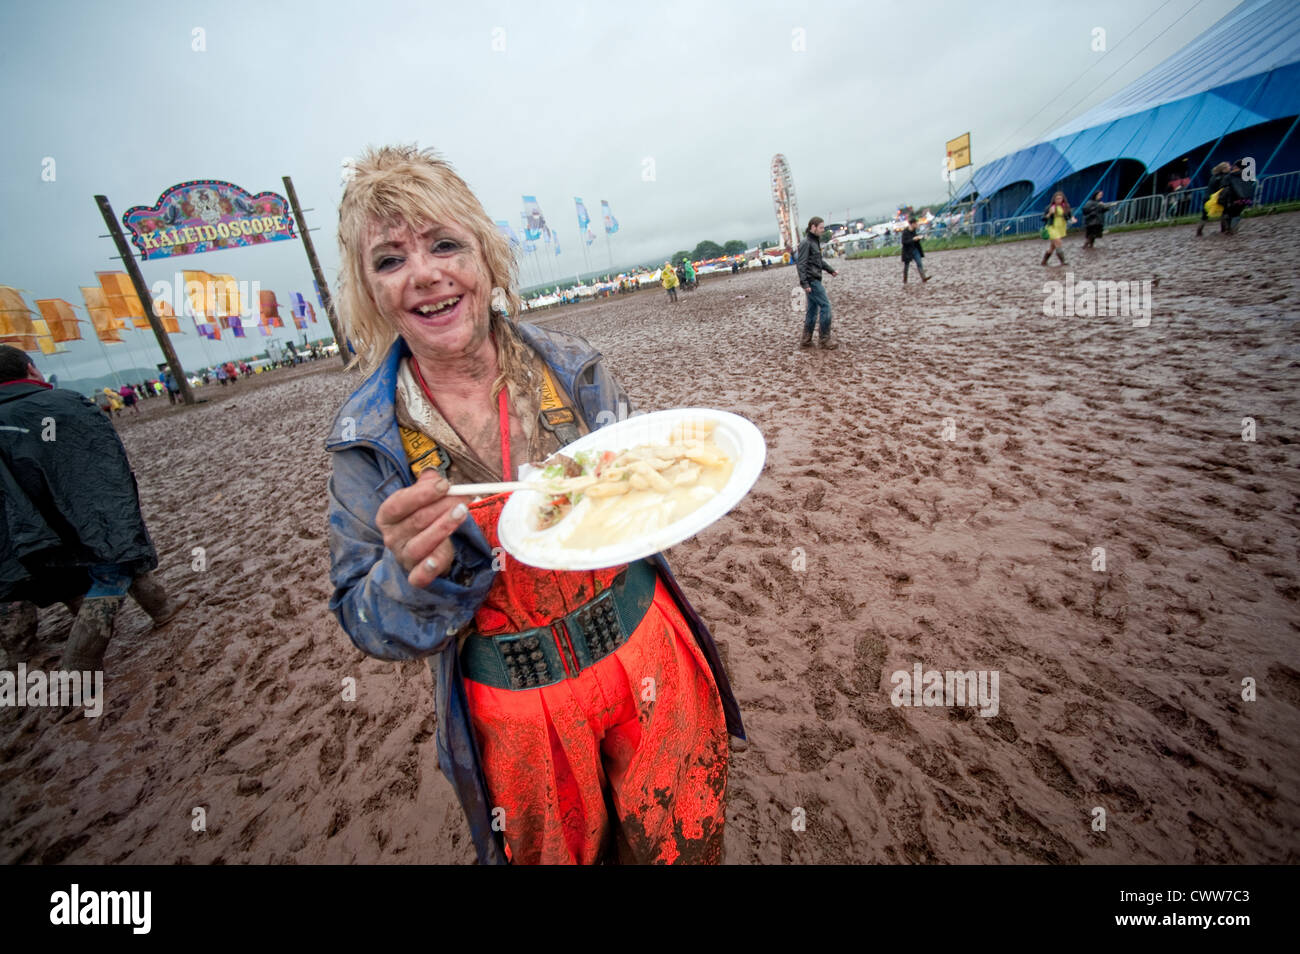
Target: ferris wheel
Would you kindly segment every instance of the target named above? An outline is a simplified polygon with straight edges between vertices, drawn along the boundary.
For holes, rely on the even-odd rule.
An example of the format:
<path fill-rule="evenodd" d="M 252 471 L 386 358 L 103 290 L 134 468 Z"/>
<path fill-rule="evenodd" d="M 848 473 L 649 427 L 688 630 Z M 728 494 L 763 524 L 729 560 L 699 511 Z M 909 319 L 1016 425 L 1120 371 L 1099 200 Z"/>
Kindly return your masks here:
<path fill-rule="evenodd" d="M 781 153 L 773 157 L 771 164 L 771 186 L 779 232 L 779 240 L 782 246 L 792 252 L 797 248 L 799 235 L 797 203 L 792 176 L 785 158 Z"/>

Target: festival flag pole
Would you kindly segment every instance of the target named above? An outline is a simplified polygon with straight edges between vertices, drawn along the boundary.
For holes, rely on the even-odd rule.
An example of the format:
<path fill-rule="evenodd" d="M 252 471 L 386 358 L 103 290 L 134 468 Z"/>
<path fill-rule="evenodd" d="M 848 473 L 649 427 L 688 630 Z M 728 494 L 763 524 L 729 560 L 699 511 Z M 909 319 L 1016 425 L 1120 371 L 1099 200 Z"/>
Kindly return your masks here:
<path fill-rule="evenodd" d="M 619 227 L 617 221 L 613 216 L 609 204 L 607 200 L 601 200 L 601 208 L 607 245 L 607 250 L 611 275 L 613 271 L 612 248 L 610 237 Z"/>
<path fill-rule="evenodd" d="M 206 344 L 206 336 L 198 327 L 200 323 L 192 303 L 187 296 L 184 300 L 183 309 L 185 316 L 189 318 L 194 325 L 196 333 L 205 362 L 205 371 L 209 368 L 213 367 L 211 356 Z"/>
<path fill-rule="evenodd" d="M 160 319 L 155 313 L 151 293 L 140 271 L 134 255 L 128 245 L 107 197 L 96 194 L 95 199 L 128 273 L 145 313 L 145 317 L 152 329 L 166 360 L 176 379 L 184 404 L 192 404 L 196 402 L 179 358 L 166 334 Z"/>
<path fill-rule="evenodd" d="M 102 301 L 103 291 L 101 286 L 86 286 L 81 288 L 83 298 L 86 302 L 85 306 L 74 306 L 84 308 L 89 318 L 96 340 L 104 354 L 105 360 L 115 381 L 120 389 L 121 385 L 121 379 L 112 363 L 101 334 L 101 329 L 95 324 L 95 312 L 92 308 L 92 298 L 98 297 Z M 115 319 L 105 306 L 98 306 L 102 309 L 100 318 L 107 322 L 110 329 L 116 332 L 117 328 L 113 324 Z"/>
<path fill-rule="evenodd" d="M 317 289 L 339 348 L 340 358 L 346 368 L 349 361 L 347 342 L 341 331 L 329 287 L 325 280 L 319 263 L 290 177 L 284 175 L 283 181 L 299 230 L 316 283 Z"/>
<path fill-rule="evenodd" d="M 122 384 L 122 380 L 115 368 L 109 356 L 108 351 L 102 339 L 96 333 L 96 338 L 104 355 L 106 362 L 120 391 Z"/>

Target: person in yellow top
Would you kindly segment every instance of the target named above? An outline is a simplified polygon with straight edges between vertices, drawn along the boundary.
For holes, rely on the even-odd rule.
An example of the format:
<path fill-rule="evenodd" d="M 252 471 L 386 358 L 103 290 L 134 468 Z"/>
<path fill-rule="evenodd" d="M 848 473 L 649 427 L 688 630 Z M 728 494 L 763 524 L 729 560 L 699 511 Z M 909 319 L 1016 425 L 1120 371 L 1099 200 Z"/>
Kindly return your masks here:
<path fill-rule="evenodd" d="M 124 408 L 124 402 L 119 394 L 115 392 L 110 388 L 104 387 L 102 391 L 106 398 L 110 416 L 115 416 Z"/>
<path fill-rule="evenodd" d="M 1067 221 L 1071 224 L 1078 222 L 1063 192 L 1057 191 L 1053 196 L 1051 203 L 1043 216 L 1046 227 L 1049 246 L 1043 257 L 1041 265 L 1048 265 L 1051 254 L 1055 252 L 1062 265 L 1066 264 L 1061 249 L 1062 241 L 1067 231 Z"/>
<path fill-rule="evenodd" d="M 662 268 L 661 277 L 662 284 L 666 291 L 671 302 L 677 302 L 677 288 L 679 283 L 675 270 L 670 262 L 665 262 Z"/>

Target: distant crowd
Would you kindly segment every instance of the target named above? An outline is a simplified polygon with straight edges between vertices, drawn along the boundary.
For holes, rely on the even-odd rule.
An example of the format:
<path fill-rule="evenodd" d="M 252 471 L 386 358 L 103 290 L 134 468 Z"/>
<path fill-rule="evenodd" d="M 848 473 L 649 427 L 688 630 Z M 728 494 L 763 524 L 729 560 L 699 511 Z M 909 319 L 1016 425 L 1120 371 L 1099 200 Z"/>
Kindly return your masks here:
<path fill-rule="evenodd" d="M 88 396 L 109 418 L 117 417 L 128 411 L 139 414 L 142 401 L 167 396 L 172 405 L 180 402 L 180 388 L 170 369 L 165 369 L 158 377 L 134 383 L 125 383 L 116 389 L 106 387 Z M 328 356 L 328 351 L 314 345 L 307 349 L 299 350 L 291 346 L 283 357 L 275 360 L 263 359 L 251 364 L 245 361 L 230 361 L 207 368 L 189 377 L 190 387 L 195 388 L 217 383 L 223 387 L 234 384 L 242 377 L 247 377 L 275 369 L 315 361 Z"/>

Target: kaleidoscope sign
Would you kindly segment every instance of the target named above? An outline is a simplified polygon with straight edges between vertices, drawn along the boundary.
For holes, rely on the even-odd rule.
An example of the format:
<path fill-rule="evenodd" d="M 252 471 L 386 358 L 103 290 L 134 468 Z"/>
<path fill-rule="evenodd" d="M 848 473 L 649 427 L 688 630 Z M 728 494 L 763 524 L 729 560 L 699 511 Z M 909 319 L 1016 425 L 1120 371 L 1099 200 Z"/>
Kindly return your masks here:
<path fill-rule="evenodd" d="M 135 206 L 124 212 L 123 221 L 143 259 L 156 259 L 297 238 L 287 200 L 274 192 L 264 192 L 253 195 L 230 183 L 216 180 L 195 180 L 174 186 L 163 192 L 154 206 Z"/>

